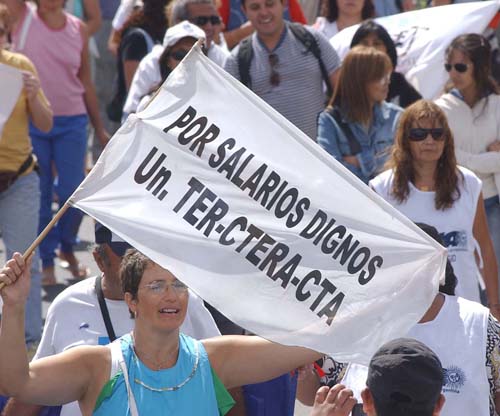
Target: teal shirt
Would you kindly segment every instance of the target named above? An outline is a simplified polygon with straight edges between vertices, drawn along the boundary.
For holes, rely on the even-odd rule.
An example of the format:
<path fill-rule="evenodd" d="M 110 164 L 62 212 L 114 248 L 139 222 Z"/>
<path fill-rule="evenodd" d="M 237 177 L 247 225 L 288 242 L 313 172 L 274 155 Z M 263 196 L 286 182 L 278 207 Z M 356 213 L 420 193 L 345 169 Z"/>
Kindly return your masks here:
<path fill-rule="evenodd" d="M 132 349 L 130 334 L 120 337 L 121 346 L 128 372 L 130 382 L 140 415 L 155 416 L 165 415 L 188 416 L 192 415 L 203 416 L 215 416 L 224 415 L 232 406 L 234 402 L 229 394 L 211 368 L 207 353 L 202 343 L 182 334 L 180 336 L 179 357 L 174 367 L 157 371 L 152 370 L 145 366 L 136 356 Z M 97 401 L 93 416 L 121 416 L 130 415 L 125 382 L 122 373 L 118 372 L 104 387 Z M 181 385 L 192 373 L 196 360 L 196 344 L 198 348 L 199 362 L 195 374 L 187 383 L 177 390 L 173 391 L 153 391 L 142 385 L 138 381 L 157 389 Z"/>

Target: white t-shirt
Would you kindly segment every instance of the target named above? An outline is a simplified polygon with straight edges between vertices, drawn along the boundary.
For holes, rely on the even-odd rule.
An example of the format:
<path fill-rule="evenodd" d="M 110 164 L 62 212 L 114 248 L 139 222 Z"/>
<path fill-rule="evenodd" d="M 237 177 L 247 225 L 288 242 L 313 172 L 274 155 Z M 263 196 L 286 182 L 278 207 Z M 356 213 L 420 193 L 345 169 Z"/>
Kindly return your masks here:
<path fill-rule="evenodd" d="M 339 32 L 338 27 L 336 23 L 336 21 L 331 22 L 325 17 L 321 16 L 316 18 L 316 20 L 313 26 L 314 30 L 315 29 L 324 35 L 327 39 L 331 39 L 334 36 Z"/>
<path fill-rule="evenodd" d="M 412 327 L 406 337 L 413 338 L 422 342 L 434 351 L 442 363 L 444 375 L 443 393 L 446 399 L 445 406 L 441 412 L 442 416 L 466 415 L 489 416 L 489 386 L 487 370 L 485 363 L 489 310 L 477 303 L 453 296 L 444 295 L 445 301 L 440 311 L 433 321 L 417 324 Z M 341 383 L 352 389 L 356 398 L 360 399 L 360 393 L 366 386 L 368 367 L 356 364 L 350 364 Z"/>
<path fill-rule="evenodd" d="M 481 191 L 481 182 L 477 176 L 466 168 L 458 167 L 464 178 L 463 182 L 459 180 L 460 197 L 451 208 L 444 210 L 435 210 L 435 192 L 425 192 L 418 190 L 411 182 L 408 199 L 400 204 L 392 195 L 393 172 L 389 169 L 370 181 L 370 185 L 380 196 L 413 221 L 424 223 L 434 226 L 441 235 L 448 250 L 448 256 L 458 280 L 456 294 L 467 299 L 479 302 L 478 277 L 479 272 L 474 258 L 475 241 L 473 235 L 473 226 L 479 195 Z"/>
<path fill-rule="evenodd" d="M 33 360 L 59 353 L 73 347 L 85 345 L 105 345 L 109 343 L 108 337 L 95 290 L 95 277 L 86 279 L 69 287 L 59 294 L 52 303 L 49 308 L 41 340 Z M 186 317 L 180 331 L 196 339 L 202 339 L 221 335 L 211 315 L 205 307 L 202 300 L 194 292 L 189 291 L 189 299 Z M 116 337 L 122 336 L 133 329 L 134 322 L 124 301 L 105 299 Z M 61 416 L 81 416 L 81 412 L 76 401 L 63 406 Z"/>
<path fill-rule="evenodd" d="M 162 45 L 155 45 L 151 51 L 141 61 L 134 75 L 124 107 L 124 113 L 128 114 L 137 112 L 142 98 L 147 95 L 161 83 L 161 75 L 159 65 L 159 59 L 163 52 L 164 48 Z M 227 50 L 212 42 L 207 54 L 208 58 L 221 67 L 223 66 L 226 58 L 229 54 Z"/>

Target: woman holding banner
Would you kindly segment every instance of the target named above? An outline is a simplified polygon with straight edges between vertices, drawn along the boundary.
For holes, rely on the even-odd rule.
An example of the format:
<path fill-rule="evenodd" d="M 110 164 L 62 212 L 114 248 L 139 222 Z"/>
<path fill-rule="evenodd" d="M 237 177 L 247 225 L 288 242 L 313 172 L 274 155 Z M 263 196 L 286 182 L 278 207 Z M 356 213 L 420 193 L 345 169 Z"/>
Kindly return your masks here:
<path fill-rule="evenodd" d="M 357 46 L 350 51 L 344 60 L 340 70 L 337 86 L 328 107 L 318 117 L 318 135 L 317 142 L 321 146 L 360 179 L 366 183 L 381 170 L 389 154 L 389 150 L 393 143 L 396 128 L 402 109 L 395 105 L 385 101 L 387 96 L 392 69 L 392 64 L 387 54 L 371 47 Z"/>
<path fill-rule="evenodd" d="M 499 199 L 500 187 L 500 98 L 498 86 L 491 75 L 491 50 L 489 42 L 483 36 L 476 34 L 468 34 L 460 36 L 453 40 L 446 53 L 446 60 L 445 69 L 449 72 L 452 89 L 436 101 L 446 114 L 454 137 L 456 155 L 458 163 L 473 171 L 481 179 L 488 225 L 495 249 L 496 257 L 500 260 L 500 203 Z"/>
<path fill-rule="evenodd" d="M 123 258 L 120 272 L 125 299 L 135 322 L 133 331 L 108 346 L 76 347 L 51 357 L 28 363 L 23 342 L 23 327 L 24 305 L 29 289 L 29 267 L 18 252 L 0 271 L 0 284 L 7 284 L 0 293 L 4 302 L 0 339 L 0 393 L 33 403 L 52 405 L 78 400 L 83 415 L 158 415 L 162 414 L 189 415 L 224 415 L 234 403 L 225 388 L 264 381 L 277 376 L 306 363 L 318 359 L 321 355 L 307 348 L 282 346 L 257 337 L 235 336 L 223 336 L 199 342 L 178 332 L 184 319 L 188 302 L 187 287 L 172 274 L 135 250 L 129 250 Z"/>
<path fill-rule="evenodd" d="M 25 251 L 37 236 L 38 226 L 40 184 L 36 169 L 36 159 L 32 153 L 32 145 L 28 130 L 30 121 L 41 130 L 48 131 L 52 126 L 52 110 L 41 88 L 36 69 L 30 60 L 23 55 L 6 50 L 8 33 L 10 33 L 10 16 L 6 6 L 0 3 L 0 62 L 6 69 L 13 68 L 22 72 L 22 89 L 4 126 L 0 126 L 0 226 L 7 256 L 11 256 L 16 251 Z M 40 340 L 42 323 L 41 308 L 41 277 L 38 256 L 32 261 L 32 282 L 30 296 L 28 300 L 25 325 L 27 344 L 33 344 Z M 10 92 L 0 90 L 0 98 Z"/>
<path fill-rule="evenodd" d="M 500 317 L 500 304 L 498 298 L 498 268 L 492 243 L 488 230 L 481 188 L 481 181 L 468 169 L 457 166 L 452 134 L 443 111 L 431 101 L 420 100 L 407 108 L 401 117 L 391 157 L 388 163 L 389 169 L 370 181 L 370 186 L 382 197 L 413 221 L 430 224 L 438 230 L 448 249 L 448 255 L 458 278 L 457 295 L 479 302 L 478 270 L 475 257 L 475 240 L 479 244 L 484 262 L 484 278 L 490 311 L 496 318 Z"/>

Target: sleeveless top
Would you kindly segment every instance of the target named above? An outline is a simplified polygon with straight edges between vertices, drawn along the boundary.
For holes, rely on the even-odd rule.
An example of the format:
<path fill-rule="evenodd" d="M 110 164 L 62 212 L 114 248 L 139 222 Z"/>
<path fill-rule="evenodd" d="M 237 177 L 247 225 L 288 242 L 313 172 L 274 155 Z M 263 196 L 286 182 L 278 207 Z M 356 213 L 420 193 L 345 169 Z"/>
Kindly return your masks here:
<path fill-rule="evenodd" d="M 434 226 L 440 234 L 448 251 L 448 256 L 458 280 L 456 295 L 479 303 L 478 277 L 479 273 L 474 256 L 475 244 L 473 233 L 473 225 L 479 197 L 481 190 L 481 182 L 477 176 L 466 168 L 459 166 L 458 168 L 463 176 L 463 181 L 459 179 L 460 198 L 456 200 L 451 208 L 444 210 L 436 210 L 435 205 L 435 192 L 425 192 L 418 189 L 411 183 L 409 184 L 410 192 L 407 200 L 401 203 L 396 200 L 392 194 L 393 174 L 392 170 L 385 171 L 370 181 L 370 186 L 383 198 L 414 222 L 421 222 Z"/>
<path fill-rule="evenodd" d="M 111 344 L 112 362 L 110 380 L 104 387 L 97 401 L 93 416 L 127 415 L 134 416 L 132 401 L 136 403 L 138 415 L 145 416 L 176 415 L 218 416 L 228 411 L 227 407 L 219 409 L 217 400 L 220 392 L 216 390 L 214 384 L 218 379 L 212 376 L 212 369 L 205 349 L 202 343 L 180 333 L 179 354 L 177 362 L 172 368 L 155 371 L 148 368 L 137 357 L 133 349 L 131 337 L 128 333 Z M 119 364 L 120 358 L 116 352 L 117 345 L 121 350 L 128 375 L 128 380 L 133 398 L 129 398 L 125 379 Z"/>
<path fill-rule="evenodd" d="M 26 55 L 33 63 L 38 71 L 41 86 L 51 105 L 55 116 L 67 116 L 85 114 L 86 110 L 84 102 L 84 87 L 78 75 L 81 65 L 81 57 L 84 44 L 81 32 L 81 21 L 72 15 L 65 13 L 66 22 L 63 28 L 56 30 L 49 28 L 36 12 L 26 5 L 24 15 L 17 29 L 12 35 L 13 43 L 16 51 Z M 23 24 L 29 18 L 29 26 Z M 27 31 L 23 35 L 23 30 Z"/>
<path fill-rule="evenodd" d="M 439 313 L 433 321 L 417 324 L 412 327 L 407 335 L 424 343 L 436 353 L 442 363 L 444 375 L 444 381 L 442 392 L 446 398 L 445 405 L 441 412 L 441 416 L 469 415 L 482 416 L 489 416 L 489 383 L 485 359 L 487 343 L 487 331 L 489 311 L 481 305 L 459 297 L 444 295 L 445 301 Z M 359 397 L 361 390 L 366 387 L 367 367 L 356 364 L 350 364 L 342 381 L 346 385 L 353 390 L 355 397 Z"/>

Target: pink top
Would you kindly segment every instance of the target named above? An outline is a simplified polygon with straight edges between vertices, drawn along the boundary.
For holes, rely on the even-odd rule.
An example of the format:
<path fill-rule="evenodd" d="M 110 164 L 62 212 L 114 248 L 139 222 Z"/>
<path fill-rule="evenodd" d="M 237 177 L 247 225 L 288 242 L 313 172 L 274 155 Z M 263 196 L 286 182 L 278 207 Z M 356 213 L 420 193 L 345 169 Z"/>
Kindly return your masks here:
<path fill-rule="evenodd" d="M 27 6 L 24 15 L 12 36 L 12 40 L 17 52 L 23 53 L 33 62 L 38 72 L 42 88 L 52 107 L 55 116 L 65 116 L 85 114 L 86 110 L 84 102 L 84 87 L 77 75 L 81 65 L 81 55 L 83 47 L 83 40 L 80 29 L 81 22 L 78 18 L 65 13 L 66 21 L 65 25 L 62 29 L 54 30 L 48 27 L 39 16 L 37 12 Z M 29 12 L 33 15 L 26 36 L 26 40 L 23 45 L 19 45 L 24 22 Z"/>

